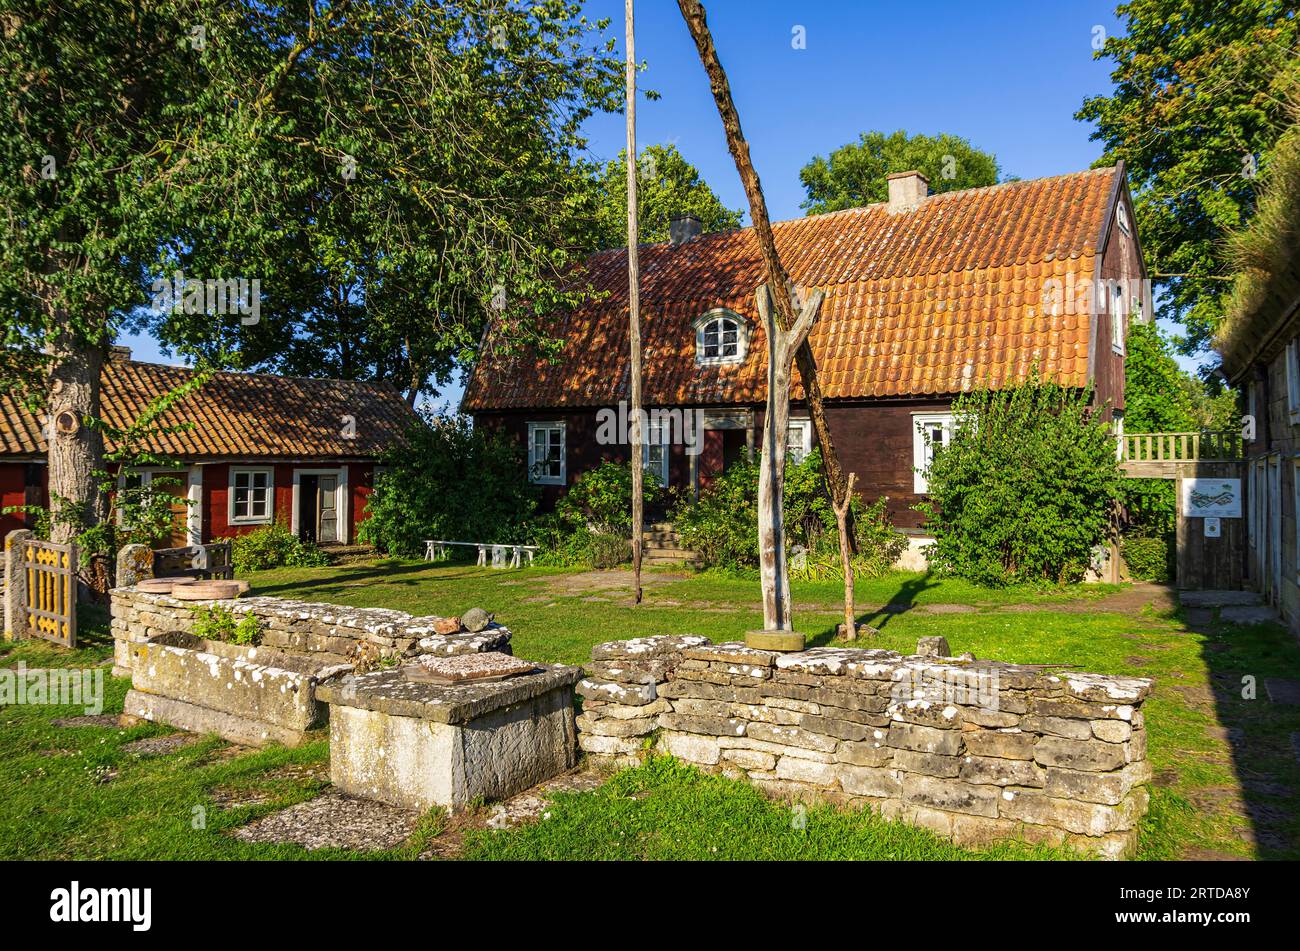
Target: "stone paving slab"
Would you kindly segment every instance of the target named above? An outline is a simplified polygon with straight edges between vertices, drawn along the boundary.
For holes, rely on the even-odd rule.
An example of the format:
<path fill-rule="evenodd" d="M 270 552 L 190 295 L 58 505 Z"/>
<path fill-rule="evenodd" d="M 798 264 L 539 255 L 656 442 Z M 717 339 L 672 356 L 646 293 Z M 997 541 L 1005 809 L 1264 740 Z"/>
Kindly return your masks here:
<path fill-rule="evenodd" d="M 1276 622 L 1279 617 L 1277 612 L 1273 607 L 1264 605 L 1227 606 L 1220 610 L 1220 620 L 1224 622 L 1247 625 Z"/>
<path fill-rule="evenodd" d="M 1300 681 L 1275 678 L 1265 678 L 1264 683 L 1267 694 L 1272 702 L 1283 705 L 1300 706 Z"/>
<path fill-rule="evenodd" d="M 1180 603 L 1185 606 L 1206 607 L 1250 606 L 1263 604 L 1263 600 L 1260 594 L 1252 591 L 1214 590 L 1202 590 L 1198 591 L 1183 591 L 1179 593 Z"/>
<path fill-rule="evenodd" d="M 312 799 L 273 813 L 236 830 L 232 835 L 241 841 L 260 843 L 294 843 L 307 849 L 338 848 L 362 851 L 388 850 L 398 847 L 413 833 L 419 818 L 418 813 L 375 801 L 351 796 L 331 789 Z"/>

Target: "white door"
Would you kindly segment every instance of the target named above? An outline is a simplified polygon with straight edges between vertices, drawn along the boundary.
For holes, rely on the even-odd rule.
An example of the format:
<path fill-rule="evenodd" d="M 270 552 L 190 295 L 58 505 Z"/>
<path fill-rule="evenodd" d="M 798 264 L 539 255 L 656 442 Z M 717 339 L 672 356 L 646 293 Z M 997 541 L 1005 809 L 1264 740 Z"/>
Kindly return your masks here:
<path fill-rule="evenodd" d="M 336 476 L 328 476 L 322 475 L 319 479 L 319 494 L 318 513 L 319 525 L 317 539 L 319 543 L 331 543 L 339 541 L 338 526 L 337 493 L 338 482 Z"/>

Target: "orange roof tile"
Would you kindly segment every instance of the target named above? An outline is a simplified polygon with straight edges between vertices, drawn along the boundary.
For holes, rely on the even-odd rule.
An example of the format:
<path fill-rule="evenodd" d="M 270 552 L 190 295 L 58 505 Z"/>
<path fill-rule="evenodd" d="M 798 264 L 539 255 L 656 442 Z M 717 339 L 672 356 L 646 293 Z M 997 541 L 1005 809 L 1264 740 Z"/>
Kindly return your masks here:
<path fill-rule="evenodd" d="M 157 425 L 166 428 L 190 421 L 192 428 L 152 437 L 143 444 L 146 450 L 191 461 L 207 458 L 267 459 L 274 458 L 372 458 L 402 436 L 417 416 L 395 390 L 385 384 L 222 372 L 164 414 Z M 101 375 L 101 403 L 106 421 L 117 429 L 127 428 L 150 402 L 194 376 L 192 370 L 134 361 L 108 360 Z M 0 393 L 0 455 L 41 456 L 47 448 L 38 418 L 9 396 Z M 343 435 L 347 416 L 355 419 L 355 438 Z"/>
<path fill-rule="evenodd" d="M 1108 168 L 931 196 L 914 211 L 890 215 L 884 203 L 774 224 L 778 252 L 793 281 L 806 291 L 819 288 L 827 294 L 810 338 L 826 398 L 900 397 L 957 393 L 987 378 L 998 384 L 1024 378 L 1036 362 L 1043 373 L 1068 385 L 1084 385 L 1088 377 L 1090 315 L 1043 316 L 1042 297 L 1046 279 L 1091 281 L 1103 223 L 1117 185 L 1118 169 Z M 753 298 L 764 273 L 752 228 L 704 235 L 684 245 L 654 244 L 640 247 L 644 399 L 648 405 L 751 403 L 765 399 L 766 345 Z M 559 360 L 547 363 L 526 352 L 507 356 L 489 342 L 467 386 L 462 408 L 469 413 L 496 409 L 610 405 L 628 396 L 626 249 L 592 255 L 579 272 L 595 292 L 578 309 L 553 316 L 548 332 L 564 344 Z M 749 320 L 751 334 L 747 357 L 741 365 L 696 366 L 693 321 L 714 307 L 728 307 Z M 795 398 L 802 397 L 796 372 Z"/>

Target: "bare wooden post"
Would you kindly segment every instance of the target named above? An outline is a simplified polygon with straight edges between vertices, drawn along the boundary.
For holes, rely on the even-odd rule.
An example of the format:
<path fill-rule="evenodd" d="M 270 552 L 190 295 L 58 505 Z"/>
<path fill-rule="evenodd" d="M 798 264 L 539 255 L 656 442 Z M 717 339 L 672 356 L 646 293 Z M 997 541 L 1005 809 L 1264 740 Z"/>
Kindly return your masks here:
<path fill-rule="evenodd" d="M 626 157 L 630 367 L 632 499 L 632 552 L 634 573 L 635 603 L 639 604 L 642 599 L 641 571 L 644 525 L 642 444 L 641 343 L 639 321 L 639 265 L 638 254 L 639 232 L 638 221 L 636 127 L 635 113 L 636 71 L 634 33 L 634 0 L 625 0 L 626 28 L 626 55 L 625 76 L 627 153 Z"/>
<path fill-rule="evenodd" d="M 851 505 L 856 477 L 855 473 L 850 472 L 847 477 L 846 492 L 842 500 L 833 502 L 839 536 L 839 546 L 845 585 L 844 605 L 845 619 L 844 631 L 846 639 L 854 641 L 857 637 L 857 630 L 854 601 L 854 579 L 852 563 L 852 550 L 848 537 L 849 528 L 848 517 Z"/>
<path fill-rule="evenodd" d="M 790 382 L 794 356 L 811 329 L 824 296 L 821 291 L 814 292 L 803 305 L 791 329 L 783 330 L 773 307 L 768 285 L 759 286 L 756 296 L 757 307 L 768 341 L 768 396 L 763 429 L 763 452 L 760 464 L 758 510 L 761 583 L 764 613 L 764 630 L 747 632 L 746 645 L 767 650 L 799 651 L 804 647 L 804 635 L 793 632 L 791 624 L 788 569 L 783 528 L 783 489 L 788 440 Z"/>
<path fill-rule="evenodd" d="M 776 287 L 775 304 L 782 328 L 791 331 L 797 316 L 785 290 L 791 283 L 778 254 L 759 178 L 754 168 L 725 72 L 719 59 L 707 22 L 706 12 L 700 0 L 678 0 L 678 4 L 707 75 L 732 156 L 747 196 L 754 233 L 763 259 L 769 285 Z M 823 457 L 828 497 L 833 501 L 844 496 L 845 479 L 834 445 L 825 410 L 813 351 L 805 339 L 794 353 L 810 416 Z"/>

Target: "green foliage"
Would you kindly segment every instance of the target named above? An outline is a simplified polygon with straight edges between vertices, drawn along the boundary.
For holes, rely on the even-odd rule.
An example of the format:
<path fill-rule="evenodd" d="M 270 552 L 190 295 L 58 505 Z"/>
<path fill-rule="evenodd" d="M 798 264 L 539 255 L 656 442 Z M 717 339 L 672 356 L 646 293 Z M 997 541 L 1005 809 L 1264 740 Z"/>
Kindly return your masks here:
<path fill-rule="evenodd" d="M 628 534 L 632 527 L 631 505 L 632 499 L 632 472 L 630 463 L 606 462 L 580 475 L 559 502 L 556 511 L 564 522 L 573 526 L 588 526 L 596 531 L 608 534 Z M 649 509 L 663 496 L 663 489 L 656 474 L 645 469 L 642 488 L 644 509 Z"/>
<path fill-rule="evenodd" d="M 525 478 L 525 464 L 519 444 L 501 432 L 473 427 L 468 417 L 425 413 L 421 423 L 413 427 L 402 445 L 391 447 L 380 461 L 388 469 L 376 478 L 359 531 L 359 539 L 385 553 L 409 557 L 422 555 L 424 539 L 504 543 L 520 543 L 526 540 L 526 524 L 535 511 L 539 492 Z"/>
<path fill-rule="evenodd" d="M 891 134 L 878 131 L 862 133 L 858 142 L 845 145 L 833 151 L 828 158 L 817 156 L 801 170 L 800 177 L 808 196 L 801 206 L 814 214 L 862 206 L 888 199 L 887 174 L 919 169 L 929 180 L 931 189 L 936 193 L 997 184 L 999 167 L 993 154 L 977 150 L 964 138 L 948 134 L 933 137 L 922 134 L 909 136 L 901 129 Z"/>
<path fill-rule="evenodd" d="M 639 240 L 644 244 L 668 240 L 670 218 L 679 213 L 692 213 L 699 218 L 705 233 L 729 230 L 740 227 L 744 211 L 727 209 L 707 183 L 700 178 L 698 170 L 684 159 L 674 145 L 652 145 L 638 151 L 639 173 L 637 187 Z M 627 154 L 625 149 L 618 157 L 605 165 L 597 181 L 598 196 L 597 225 L 599 247 L 620 248 L 627 245 Z"/>
<path fill-rule="evenodd" d="M 1088 97 L 1076 117 L 1096 124 L 1093 136 L 1107 147 L 1097 165 L 1110 165 L 1122 158 L 1135 188 L 1135 211 L 1145 254 L 1165 293 L 1158 296 L 1161 317 L 1182 322 L 1186 334 L 1179 347 L 1190 354 L 1206 347 L 1220 321 L 1230 285 L 1224 280 L 1233 266 L 1225 237 L 1253 217 L 1256 204 L 1256 171 L 1269 165 L 1274 147 L 1291 123 L 1287 103 L 1288 65 L 1296 59 L 1300 25 L 1294 0 L 1255 0 L 1239 3 L 1205 3 L 1186 0 L 1131 0 L 1117 9 L 1124 18 L 1123 30 L 1107 38 L 1097 57 L 1114 61 L 1112 95 Z"/>
<path fill-rule="evenodd" d="M 244 614 L 242 618 L 236 620 L 233 612 L 223 606 L 214 604 L 193 608 L 195 619 L 191 630 L 194 635 L 200 638 L 230 643 L 243 646 L 256 646 L 260 644 L 264 631 L 264 625 L 251 611 Z"/>
<path fill-rule="evenodd" d="M 1161 583 L 1168 582 L 1175 576 L 1175 542 L 1173 534 L 1125 536 L 1121 543 L 1121 554 L 1131 577 L 1136 580 Z"/>
<path fill-rule="evenodd" d="M 1035 372 L 1023 385 L 1007 390 L 980 389 L 959 397 L 952 406 L 957 425 L 948 446 L 936 449 L 928 475 L 929 500 L 918 505 L 936 539 L 928 551 L 932 569 L 991 586 L 1021 583 L 1079 581 L 1091 563 L 1094 548 L 1109 537 L 1122 479 L 1109 426 L 1089 410 L 1089 391 L 1074 391 L 1040 379 Z"/>
<path fill-rule="evenodd" d="M 530 529 L 533 542 L 540 546 L 539 558 L 542 564 L 607 568 L 631 561 L 631 527 L 632 473 L 630 464 L 606 461 L 597 468 L 581 474 L 558 503 L 554 512 L 535 520 Z M 648 509 L 659 501 L 664 492 L 656 474 L 646 469 L 643 482 L 643 506 Z"/>
<path fill-rule="evenodd" d="M 759 563 L 757 512 L 759 469 L 758 463 L 739 459 L 713 481 L 697 500 L 682 499 L 674 509 L 671 518 L 684 546 L 698 552 L 702 566 L 734 571 L 756 568 Z M 793 575 L 812 579 L 841 574 L 838 534 L 833 508 L 825 495 L 820 450 L 814 450 L 801 463 L 787 463 L 784 499 L 785 528 L 787 552 L 800 545 L 807 553 L 807 568 Z M 865 577 L 886 572 L 906 546 L 906 539 L 894 530 L 886 512 L 887 499 L 882 498 L 867 506 L 856 496 L 853 503 L 859 550 L 853 569 Z"/>
<path fill-rule="evenodd" d="M 281 520 L 232 538 L 232 562 L 235 572 L 240 574 L 277 567 L 323 567 L 329 563 L 328 556 L 315 545 L 302 541 Z"/>

